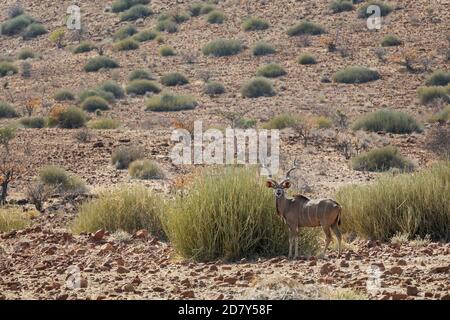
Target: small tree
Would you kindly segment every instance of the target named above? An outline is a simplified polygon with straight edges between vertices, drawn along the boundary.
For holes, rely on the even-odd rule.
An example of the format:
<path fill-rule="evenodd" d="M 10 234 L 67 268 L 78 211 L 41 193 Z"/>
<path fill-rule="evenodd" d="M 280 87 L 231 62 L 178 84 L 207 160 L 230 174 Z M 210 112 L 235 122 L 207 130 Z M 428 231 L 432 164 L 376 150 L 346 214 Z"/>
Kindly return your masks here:
<path fill-rule="evenodd" d="M 28 116 L 31 117 L 34 111 L 39 110 L 42 106 L 42 99 L 38 97 L 39 98 L 32 98 L 26 101 L 25 106 L 25 111 Z"/>
<path fill-rule="evenodd" d="M 19 174 L 23 171 L 23 167 L 20 161 L 21 157 L 16 156 L 12 153 L 10 143 L 15 136 L 15 129 L 8 127 L 2 127 L 0 130 L 0 182 L 1 189 L 0 198 L 0 204 L 4 204 L 6 200 L 7 195 L 8 187 L 11 182 L 16 179 Z"/>
<path fill-rule="evenodd" d="M 312 118 L 308 117 L 303 117 L 305 118 L 299 118 L 297 122 L 293 125 L 293 129 L 294 129 L 303 141 L 304 148 L 305 147 L 306 147 L 310 141 L 313 136 L 313 134 L 314 122 Z"/>
<path fill-rule="evenodd" d="M 62 48 L 63 46 L 63 40 L 65 36 L 65 29 L 63 28 L 59 28 L 50 34 L 49 39 L 49 40 L 55 44 L 56 44 L 57 48 Z"/>

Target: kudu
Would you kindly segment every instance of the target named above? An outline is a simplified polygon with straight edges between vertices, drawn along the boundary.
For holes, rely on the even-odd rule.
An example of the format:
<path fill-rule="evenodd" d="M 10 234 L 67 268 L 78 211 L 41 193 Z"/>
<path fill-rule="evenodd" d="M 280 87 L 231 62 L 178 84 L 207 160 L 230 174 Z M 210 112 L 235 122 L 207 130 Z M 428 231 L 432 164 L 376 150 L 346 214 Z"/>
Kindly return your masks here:
<path fill-rule="evenodd" d="M 295 240 L 295 251 L 294 258 L 298 258 L 298 239 L 299 229 L 303 227 L 317 227 L 321 226 L 325 234 L 326 238 L 325 246 L 323 254 L 325 255 L 332 237 L 330 229 L 334 232 L 338 241 L 338 257 L 341 252 L 341 233 L 339 229 L 342 208 L 336 201 L 329 199 L 310 199 L 302 195 L 297 195 L 292 198 L 286 198 L 285 194 L 285 190 L 291 187 L 290 178 L 290 173 L 297 168 L 297 164 L 294 160 L 294 166 L 288 170 L 283 180 L 279 184 L 274 180 L 271 173 L 267 167 L 263 164 L 263 166 L 269 173 L 266 186 L 275 190 L 276 202 L 276 209 L 278 214 L 289 228 L 289 258 L 292 258 L 292 249 Z"/>

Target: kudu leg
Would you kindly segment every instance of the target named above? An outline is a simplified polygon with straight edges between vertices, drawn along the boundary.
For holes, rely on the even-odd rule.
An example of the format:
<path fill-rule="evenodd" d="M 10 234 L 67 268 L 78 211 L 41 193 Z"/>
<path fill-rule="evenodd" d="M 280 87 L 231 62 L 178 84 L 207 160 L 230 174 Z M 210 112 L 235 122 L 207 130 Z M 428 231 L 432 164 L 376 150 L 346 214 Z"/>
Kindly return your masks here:
<path fill-rule="evenodd" d="M 291 235 L 289 237 L 289 251 L 288 258 L 291 258 L 292 257 L 292 253 L 293 239 Z"/>
<path fill-rule="evenodd" d="M 326 235 L 325 246 L 323 253 L 324 257 L 332 238 L 331 231 L 330 232 L 330 227 L 322 227 L 325 234 Z"/>
<path fill-rule="evenodd" d="M 294 259 L 297 259 L 298 255 L 298 244 L 299 240 L 297 235 L 295 238 L 295 250 Z"/>
<path fill-rule="evenodd" d="M 338 241 L 338 257 L 340 256 L 341 252 L 341 240 L 342 238 L 341 233 L 337 224 L 336 222 L 335 224 L 331 226 L 332 229 L 334 234 L 335 234 Z"/>

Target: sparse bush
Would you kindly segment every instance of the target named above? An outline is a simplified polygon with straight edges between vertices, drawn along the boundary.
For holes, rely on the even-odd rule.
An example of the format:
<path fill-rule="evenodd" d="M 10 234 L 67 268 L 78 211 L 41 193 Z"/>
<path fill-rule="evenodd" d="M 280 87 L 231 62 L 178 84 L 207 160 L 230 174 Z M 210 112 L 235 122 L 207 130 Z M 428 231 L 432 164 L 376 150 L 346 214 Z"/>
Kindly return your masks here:
<path fill-rule="evenodd" d="M 205 5 L 202 3 L 193 3 L 189 8 L 190 15 L 193 17 L 199 16 L 201 13 L 202 7 Z"/>
<path fill-rule="evenodd" d="M 272 63 L 260 68 L 259 68 L 257 72 L 257 76 L 270 78 L 274 78 L 282 76 L 286 74 L 286 72 L 280 65 L 273 63 Z"/>
<path fill-rule="evenodd" d="M 218 10 L 214 10 L 210 12 L 207 17 L 207 22 L 213 24 L 221 24 L 224 22 L 225 18 L 225 16 L 223 12 Z"/>
<path fill-rule="evenodd" d="M 265 30 L 269 28 L 269 24 L 264 20 L 260 18 L 250 18 L 245 21 L 244 20 L 243 27 L 244 31 Z"/>
<path fill-rule="evenodd" d="M 443 122 L 450 121 L 450 105 L 431 117 L 430 122 Z"/>
<path fill-rule="evenodd" d="M 414 117 L 405 113 L 384 109 L 386 110 L 380 110 L 366 114 L 357 119 L 352 126 L 353 130 L 362 130 L 375 132 L 382 131 L 398 134 L 402 134 L 414 132 L 414 131 L 419 132 L 423 131 L 421 127 Z"/>
<path fill-rule="evenodd" d="M 145 5 L 150 3 L 150 0 L 117 0 L 113 2 L 112 7 L 112 11 L 116 13 L 122 12 L 136 5 L 140 4 Z"/>
<path fill-rule="evenodd" d="M 175 52 L 173 48 L 169 46 L 161 46 L 159 49 L 159 54 L 164 57 L 169 56 L 174 56 L 175 54 Z"/>
<path fill-rule="evenodd" d="M 14 65 L 12 63 L 6 62 L 0 62 L 0 77 L 4 77 L 10 75 L 15 74 L 18 72 L 18 68 Z"/>
<path fill-rule="evenodd" d="M 79 193 L 84 193 L 87 189 L 85 183 L 79 178 L 75 176 L 70 174 L 64 169 L 60 167 L 56 166 L 46 166 L 39 171 L 38 177 L 39 181 L 45 185 L 52 187 L 56 192 L 65 193 L 72 193 L 70 194 Z"/>
<path fill-rule="evenodd" d="M 219 57 L 222 56 L 228 56 L 238 54 L 242 49 L 241 42 L 237 40 L 220 39 L 209 42 L 202 48 L 202 52 L 206 55 L 211 55 Z"/>
<path fill-rule="evenodd" d="M 13 231 L 14 230 L 20 230 L 25 228 L 30 225 L 30 217 L 24 212 L 20 208 L 12 207 L 0 207 L 0 233 Z"/>
<path fill-rule="evenodd" d="M 143 5 L 135 5 L 121 14 L 120 17 L 121 21 L 133 21 L 138 19 L 147 17 L 152 13 L 150 9 L 147 6 Z"/>
<path fill-rule="evenodd" d="M 9 8 L 8 11 L 8 18 L 11 19 L 21 15 L 25 13 L 23 8 L 22 8 L 20 4 L 16 3 L 16 4 Z"/>
<path fill-rule="evenodd" d="M 425 148 L 446 159 L 450 159 L 450 125 L 439 125 L 432 128 L 428 131 L 425 143 Z"/>
<path fill-rule="evenodd" d="M 27 62 L 23 62 L 21 65 L 21 76 L 24 78 L 29 78 L 31 76 L 31 72 L 32 68 L 31 64 Z"/>
<path fill-rule="evenodd" d="M 153 40 L 158 36 L 158 33 L 156 31 L 150 30 L 143 30 L 133 36 L 133 39 L 140 42 L 144 42 L 148 41 Z"/>
<path fill-rule="evenodd" d="M 153 192 L 143 186 L 137 185 L 132 187 L 123 185 L 118 187 L 114 190 L 102 192 L 99 197 L 83 204 L 80 209 L 71 229 L 74 233 L 87 232 L 95 232 L 96 230 L 103 229 L 113 232 L 121 230 L 132 233 L 138 230 L 144 229 L 148 230 L 151 235 L 161 238 L 165 238 L 165 234 L 163 230 L 161 221 L 163 214 L 164 204 L 160 195 Z"/>
<path fill-rule="evenodd" d="M 23 49 L 18 53 L 18 59 L 23 60 L 24 60 L 31 58 L 35 58 L 37 56 L 35 52 L 31 49 L 27 48 Z"/>
<path fill-rule="evenodd" d="M 436 71 L 431 75 L 427 78 L 426 83 L 425 81 L 426 86 L 445 86 L 449 84 L 450 82 L 450 72 L 445 72 L 441 70 L 437 70 L 439 71 Z"/>
<path fill-rule="evenodd" d="M 319 35 L 325 33 L 325 29 L 320 25 L 316 23 L 309 21 L 302 21 L 287 30 L 287 35 L 293 37 L 291 36 L 308 35 Z"/>
<path fill-rule="evenodd" d="M 334 80 L 339 83 L 354 84 L 364 83 L 377 80 L 381 77 L 377 71 L 362 67 L 356 66 L 352 66 L 335 73 Z"/>
<path fill-rule="evenodd" d="M 298 121 L 298 117 L 287 113 L 286 113 L 275 116 L 266 123 L 263 126 L 264 129 L 269 129 L 267 130 L 276 129 L 281 130 L 289 127 L 293 127 Z"/>
<path fill-rule="evenodd" d="M 173 207 L 167 209 L 165 224 L 165 229 L 171 242 L 176 250 L 184 257 L 202 261 L 219 259 L 232 260 L 248 257 L 269 256 L 284 254 L 288 249 L 287 236 L 287 230 L 282 221 L 276 214 L 275 203 L 272 192 L 265 187 L 263 178 L 259 177 L 256 170 L 239 167 L 212 168 L 205 171 L 192 182 L 187 196 L 178 196 Z M 300 252 L 304 254 L 310 254 L 317 246 L 317 237 L 302 230 Z"/>
<path fill-rule="evenodd" d="M 381 44 L 383 47 L 398 46 L 402 44 L 402 41 L 399 39 L 394 35 L 388 35 L 384 37 L 381 43 Z"/>
<path fill-rule="evenodd" d="M 156 25 L 156 30 L 163 32 L 164 31 L 170 33 L 174 33 L 178 31 L 178 24 L 172 19 L 168 17 L 164 18 L 166 19 L 160 20 L 159 19 L 157 26 Z"/>
<path fill-rule="evenodd" d="M 221 94 L 225 92 L 225 88 L 223 84 L 215 81 L 211 81 L 211 82 L 206 83 L 204 91 L 205 93 L 211 96 Z"/>
<path fill-rule="evenodd" d="M 270 44 L 266 42 L 262 41 L 257 43 L 256 43 L 252 50 L 253 55 L 256 56 L 262 56 L 272 54 L 276 52 L 276 49 Z"/>
<path fill-rule="evenodd" d="M 448 93 L 448 89 L 444 87 L 436 86 L 431 86 L 429 87 L 422 87 L 418 89 L 418 95 L 421 103 L 424 104 L 429 104 L 433 103 L 437 100 L 440 100 L 446 102 L 450 102 L 450 98 Z"/>
<path fill-rule="evenodd" d="M 368 171 L 381 172 L 389 170 L 392 168 L 397 168 L 403 171 L 411 171 L 415 168 L 411 161 L 403 157 L 396 148 L 389 146 L 371 150 L 356 157 L 352 161 L 352 166 L 354 170 L 363 171 Z"/>
<path fill-rule="evenodd" d="M 164 173 L 160 168 L 156 162 L 149 160 L 137 160 L 132 162 L 129 166 L 128 170 L 131 177 L 138 179 L 148 180 L 155 179 L 162 179 L 165 177 Z"/>
<path fill-rule="evenodd" d="M 146 110 L 149 111 L 161 112 L 168 111 L 177 111 L 194 109 L 196 107 L 197 103 L 193 97 L 181 95 L 176 95 L 169 93 L 165 93 L 160 95 L 149 98 L 146 102 Z"/>
<path fill-rule="evenodd" d="M 131 81 L 139 79 L 152 80 L 153 78 L 150 71 L 146 69 L 139 69 L 132 71 L 129 75 L 128 80 Z"/>
<path fill-rule="evenodd" d="M 304 65 L 309 65 L 316 64 L 317 62 L 315 58 L 310 54 L 304 53 L 306 54 L 302 54 L 298 59 L 298 63 Z"/>
<path fill-rule="evenodd" d="M 91 129 L 103 130 L 112 129 L 116 129 L 120 126 L 120 122 L 117 120 L 109 118 L 104 118 L 102 119 L 92 120 L 87 123 L 87 127 Z"/>
<path fill-rule="evenodd" d="M 46 120 L 44 117 L 40 117 L 39 116 L 35 117 L 28 117 L 22 118 L 20 119 L 20 123 L 23 127 L 28 128 L 38 128 L 36 129 L 44 128 L 46 124 Z"/>
<path fill-rule="evenodd" d="M 169 73 L 161 77 L 161 83 L 166 86 L 174 86 L 183 85 L 189 83 L 188 79 L 183 75 L 184 74 L 173 72 L 175 73 Z"/>
<path fill-rule="evenodd" d="M 214 10 L 215 10 L 215 6 L 210 4 L 204 4 L 201 9 L 200 12 L 201 16 L 202 15 L 208 14 Z"/>
<path fill-rule="evenodd" d="M 104 111 L 109 109 L 108 102 L 104 99 L 98 96 L 93 96 L 86 98 L 81 105 L 81 108 L 86 111 L 91 112 L 95 112 L 96 110 L 100 110 Z"/>
<path fill-rule="evenodd" d="M 365 4 L 359 9 L 358 16 L 361 18 L 366 18 L 370 17 L 371 14 L 372 16 L 372 12 L 367 12 L 368 7 L 374 5 L 379 7 L 380 9 L 380 13 L 382 17 L 386 16 L 393 11 L 391 6 L 383 2 L 379 1 L 370 1 Z"/>
<path fill-rule="evenodd" d="M 49 39 L 52 43 L 56 44 L 57 48 L 62 48 L 63 46 L 63 40 L 65 36 L 65 29 L 63 28 L 59 28 L 54 31 L 49 35 Z"/>
<path fill-rule="evenodd" d="M 180 10 L 178 10 L 174 12 L 169 16 L 177 23 L 182 23 L 189 20 L 190 19 L 190 15 L 188 12 Z"/>
<path fill-rule="evenodd" d="M 30 184 L 29 184 L 26 191 L 26 195 L 28 199 L 35 207 L 39 212 L 43 212 L 44 210 L 44 204 L 47 199 L 55 192 L 54 187 L 45 184 L 39 181 L 36 181 Z"/>
<path fill-rule="evenodd" d="M 135 50 L 139 48 L 139 42 L 130 38 L 126 39 L 125 39 L 118 42 L 114 45 L 114 48 L 119 51 L 126 51 Z"/>
<path fill-rule="evenodd" d="M 268 97 L 273 96 L 276 94 L 271 81 L 262 77 L 256 77 L 258 78 L 253 78 L 253 79 L 244 84 L 241 90 L 241 93 L 243 97 L 251 98 L 255 98 L 264 96 Z"/>
<path fill-rule="evenodd" d="M 98 88 L 96 89 L 82 91 L 79 95 L 79 102 L 82 103 L 88 98 L 91 97 L 100 97 L 107 101 L 107 102 L 111 103 L 115 101 L 115 97 L 113 93 L 102 90 Z"/>
<path fill-rule="evenodd" d="M 246 129 L 252 128 L 256 126 L 257 121 L 253 119 L 240 118 L 235 121 L 235 128 Z"/>
<path fill-rule="evenodd" d="M 54 99 L 57 101 L 70 101 L 75 100 L 75 96 L 71 91 L 67 90 L 60 90 L 54 95 Z"/>
<path fill-rule="evenodd" d="M 16 35 L 22 32 L 28 26 L 35 21 L 32 17 L 28 16 L 29 15 L 22 14 L 8 20 L 4 22 L 1 26 L 1 32 L 3 35 L 12 36 Z"/>
<path fill-rule="evenodd" d="M 447 161 L 436 165 L 431 168 L 412 174 L 404 174 L 395 176 L 389 175 L 382 177 L 376 182 L 370 185 L 356 186 L 356 185 L 344 187 L 338 190 L 336 197 L 338 202 L 343 206 L 342 225 L 343 231 L 353 232 L 362 237 L 373 239 L 388 240 L 398 232 L 407 234 L 409 237 L 430 235 L 434 240 L 449 240 L 448 226 L 450 225 L 450 217 L 448 209 L 448 183 L 450 179 L 450 162 Z"/>
<path fill-rule="evenodd" d="M 321 116 L 316 118 L 316 124 L 319 129 L 328 129 L 332 127 L 333 126 L 333 122 L 332 119 L 329 118 L 324 116 Z"/>
<path fill-rule="evenodd" d="M 132 80 L 127 86 L 126 89 L 127 94 L 145 95 L 148 92 L 155 93 L 159 93 L 161 90 L 159 86 L 155 83 L 151 81 L 143 79 Z"/>
<path fill-rule="evenodd" d="M 119 99 L 123 98 L 125 95 L 123 88 L 115 82 L 110 80 L 104 82 L 100 85 L 99 85 L 97 89 L 101 92 L 107 92 L 113 94 L 114 98 Z"/>
<path fill-rule="evenodd" d="M 115 40 L 123 40 L 136 34 L 138 31 L 135 26 L 131 25 L 127 25 L 120 28 L 114 33 L 113 38 Z"/>
<path fill-rule="evenodd" d="M 15 108 L 8 104 L 8 103 L 0 101 L 0 119 L 3 118 L 13 118 L 18 116 L 18 114 L 15 109 Z"/>
<path fill-rule="evenodd" d="M 95 72 L 101 69 L 105 69 L 118 68 L 119 66 L 117 62 L 110 58 L 103 56 L 99 56 L 90 59 L 85 66 L 84 69 L 87 72 Z"/>
<path fill-rule="evenodd" d="M 47 32 L 46 28 L 41 24 L 39 23 L 33 23 L 27 26 L 22 34 L 23 39 L 26 40 L 32 39 L 44 34 L 48 33 Z"/>
<path fill-rule="evenodd" d="M 144 153 L 142 148 L 134 146 L 120 146 L 113 152 L 111 157 L 112 163 L 117 169 L 127 169 L 132 162 L 140 159 L 144 158 Z"/>
<path fill-rule="evenodd" d="M 84 41 L 74 48 L 72 52 L 75 54 L 83 53 L 92 51 L 93 50 L 96 48 L 95 44 L 89 41 Z"/>
<path fill-rule="evenodd" d="M 329 6 L 330 10 L 334 13 L 338 13 L 342 12 L 349 11 L 353 10 L 353 5 L 352 1 L 348 0 L 332 0 Z"/>
<path fill-rule="evenodd" d="M 80 109 L 76 107 L 68 107 L 58 115 L 57 122 L 58 126 L 62 128 L 71 129 L 83 127 L 85 125 L 86 119 L 84 112 Z"/>

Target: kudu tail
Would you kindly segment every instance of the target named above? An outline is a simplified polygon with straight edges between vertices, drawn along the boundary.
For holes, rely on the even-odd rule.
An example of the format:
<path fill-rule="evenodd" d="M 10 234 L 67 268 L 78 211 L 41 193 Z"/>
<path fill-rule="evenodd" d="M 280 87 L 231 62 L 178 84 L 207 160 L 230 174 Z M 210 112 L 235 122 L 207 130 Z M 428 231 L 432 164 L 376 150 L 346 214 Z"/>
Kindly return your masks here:
<path fill-rule="evenodd" d="M 341 224 L 341 218 L 342 208 L 338 203 L 337 205 L 338 209 L 338 213 L 335 223 L 337 222 L 337 225 L 340 226 Z"/>

